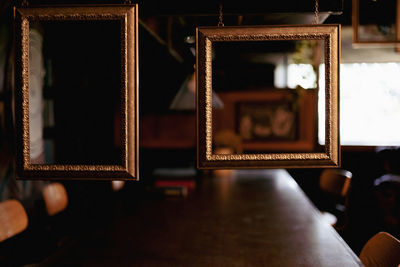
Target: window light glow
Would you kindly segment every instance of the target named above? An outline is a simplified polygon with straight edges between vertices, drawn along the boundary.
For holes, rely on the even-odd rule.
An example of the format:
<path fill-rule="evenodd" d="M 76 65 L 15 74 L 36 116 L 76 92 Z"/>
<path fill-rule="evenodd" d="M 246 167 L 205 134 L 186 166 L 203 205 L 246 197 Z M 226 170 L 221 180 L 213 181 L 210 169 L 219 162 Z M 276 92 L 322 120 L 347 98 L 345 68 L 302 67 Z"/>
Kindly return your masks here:
<path fill-rule="evenodd" d="M 400 63 L 356 63 L 352 64 L 341 64 L 340 69 L 340 123 L 341 145 L 370 145 L 391 146 L 400 145 Z M 325 130 L 324 105 L 325 95 L 324 91 L 325 79 L 324 66 L 320 65 L 319 87 L 320 85 L 318 110 L 319 114 L 319 143 L 325 144 Z"/>
<path fill-rule="evenodd" d="M 317 79 L 316 74 L 313 69 L 312 65 L 308 64 L 292 64 L 288 65 L 288 72 L 287 74 L 288 78 L 287 86 L 290 88 L 295 88 L 298 86 L 300 86 L 305 89 L 316 88 L 316 81 Z"/>

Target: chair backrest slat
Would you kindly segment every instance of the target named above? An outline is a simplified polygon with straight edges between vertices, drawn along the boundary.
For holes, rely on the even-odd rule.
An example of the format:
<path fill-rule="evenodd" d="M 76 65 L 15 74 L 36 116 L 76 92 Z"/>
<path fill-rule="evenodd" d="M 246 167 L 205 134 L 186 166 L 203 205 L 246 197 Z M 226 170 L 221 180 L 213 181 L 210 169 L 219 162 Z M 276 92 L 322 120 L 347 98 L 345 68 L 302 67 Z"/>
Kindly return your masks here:
<path fill-rule="evenodd" d="M 52 216 L 62 211 L 67 207 L 68 203 L 68 196 L 65 187 L 60 183 L 52 183 L 45 186 L 42 191 L 45 204 L 48 215 Z"/>
<path fill-rule="evenodd" d="M 28 225 L 28 217 L 26 213 L 24 208 L 20 202 L 16 200 L 7 200 L 0 203 L 0 242 L 5 240 L 18 234 L 26 229 Z"/>
<path fill-rule="evenodd" d="M 400 263 L 400 241 L 388 233 L 384 232 L 380 232 L 372 237 L 364 246 L 360 254 L 360 259 L 363 264 L 367 267 L 373 267 L 377 266 L 382 267 L 397 267 Z"/>

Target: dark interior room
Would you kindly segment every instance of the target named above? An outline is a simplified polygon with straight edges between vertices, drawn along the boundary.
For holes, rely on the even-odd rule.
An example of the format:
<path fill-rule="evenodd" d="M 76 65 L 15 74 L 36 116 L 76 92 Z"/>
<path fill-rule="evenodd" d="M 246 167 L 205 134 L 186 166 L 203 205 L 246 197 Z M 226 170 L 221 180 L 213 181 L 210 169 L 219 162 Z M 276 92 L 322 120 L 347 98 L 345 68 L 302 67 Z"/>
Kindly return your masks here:
<path fill-rule="evenodd" d="M 364 0 L 203 1 L 111 0 L 88 1 L 72 0 L 0 0 L 0 266 L 383 266 L 400 267 L 400 1 Z"/>

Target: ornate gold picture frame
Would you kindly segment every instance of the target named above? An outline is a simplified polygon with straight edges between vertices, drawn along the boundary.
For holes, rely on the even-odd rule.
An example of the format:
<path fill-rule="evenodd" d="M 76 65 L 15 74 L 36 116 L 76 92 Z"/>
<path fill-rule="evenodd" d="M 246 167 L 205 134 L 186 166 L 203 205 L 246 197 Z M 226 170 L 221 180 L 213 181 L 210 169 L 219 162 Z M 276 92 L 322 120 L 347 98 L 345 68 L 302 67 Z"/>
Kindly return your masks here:
<path fill-rule="evenodd" d="M 17 137 L 17 155 L 16 162 L 18 179 L 99 179 L 138 180 L 138 33 L 138 22 L 137 5 L 107 5 L 105 6 L 52 7 L 40 7 L 16 8 L 14 12 L 16 31 L 15 114 Z M 115 95 L 116 102 L 115 117 L 119 127 L 111 127 L 115 134 L 117 141 L 111 140 L 109 143 L 118 142 L 118 149 L 116 163 L 107 164 L 97 160 L 93 163 L 73 163 L 69 164 L 68 160 L 61 163 L 32 163 L 30 151 L 30 76 L 30 26 L 37 22 L 41 23 L 65 24 L 68 28 L 69 23 L 89 25 L 106 25 L 110 23 L 116 24 L 115 43 L 113 52 L 116 56 L 117 68 L 116 73 L 117 88 L 111 87 L 103 91 L 108 91 Z M 93 93 L 86 93 L 89 99 L 97 100 L 96 89 Z M 71 111 L 79 107 L 75 103 L 71 103 Z M 98 142 L 100 152 L 102 142 Z M 105 97 L 101 100 L 107 105 Z M 102 58 L 102 54 L 98 53 L 98 57 Z M 90 114 L 96 114 L 95 110 Z M 95 49 L 96 44 L 91 48 Z M 71 162 L 75 162 L 72 157 Z"/>
<path fill-rule="evenodd" d="M 288 168 L 323 167 L 340 167 L 339 117 L 339 82 L 340 38 L 340 25 L 282 25 L 280 26 L 220 27 L 201 27 L 196 30 L 197 43 L 196 58 L 197 67 L 196 71 L 197 85 L 197 140 L 198 144 L 197 157 L 197 164 L 199 169 L 227 169 L 250 168 Z M 213 55 L 213 45 L 217 42 L 235 42 L 244 41 L 248 42 L 267 41 L 275 41 L 287 40 L 323 40 L 325 49 L 324 59 L 325 63 L 325 119 L 325 139 L 324 152 L 307 152 L 251 154 L 213 154 L 213 142 L 212 135 L 213 131 L 212 110 L 212 87 L 213 71 L 212 67 Z"/>

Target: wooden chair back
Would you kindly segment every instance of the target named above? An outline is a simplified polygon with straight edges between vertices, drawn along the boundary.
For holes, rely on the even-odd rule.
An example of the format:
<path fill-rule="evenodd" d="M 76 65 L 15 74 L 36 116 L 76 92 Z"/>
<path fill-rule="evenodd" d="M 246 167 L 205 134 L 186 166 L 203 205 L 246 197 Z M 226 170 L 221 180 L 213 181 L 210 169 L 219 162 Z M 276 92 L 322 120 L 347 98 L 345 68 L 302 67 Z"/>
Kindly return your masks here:
<path fill-rule="evenodd" d="M 46 208 L 48 215 L 52 216 L 62 211 L 67 207 L 68 203 L 68 196 L 65 187 L 60 183 L 50 183 L 44 187 L 42 192 Z"/>
<path fill-rule="evenodd" d="M 115 192 L 119 191 L 124 187 L 125 183 L 125 181 L 116 180 L 112 180 L 114 181 L 111 181 L 111 186 L 113 191 Z"/>
<path fill-rule="evenodd" d="M 26 213 L 24 208 L 20 202 L 16 200 L 7 200 L 0 203 L 0 242 L 5 240 L 18 234 L 26 229 L 28 225 L 28 217 Z"/>
<path fill-rule="evenodd" d="M 360 259 L 363 264 L 367 267 L 393 267 L 400 265 L 400 241 L 388 233 L 384 232 L 380 232 L 372 237 L 364 246 L 360 254 Z"/>
<path fill-rule="evenodd" d="M 343 197 L 347 195 L 350 186 L 350 182 L 352 175 L 352 173 L 348 171 L 340 169 L 326 169 L 321 173 L 319 183 L 320 189 L 331 194 L 339 197 Z"/>

